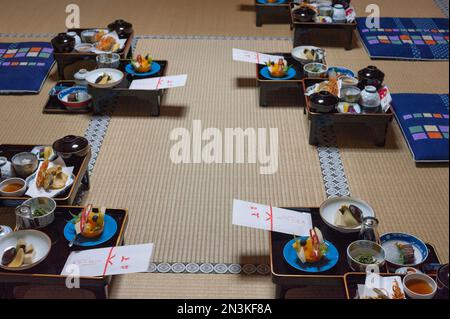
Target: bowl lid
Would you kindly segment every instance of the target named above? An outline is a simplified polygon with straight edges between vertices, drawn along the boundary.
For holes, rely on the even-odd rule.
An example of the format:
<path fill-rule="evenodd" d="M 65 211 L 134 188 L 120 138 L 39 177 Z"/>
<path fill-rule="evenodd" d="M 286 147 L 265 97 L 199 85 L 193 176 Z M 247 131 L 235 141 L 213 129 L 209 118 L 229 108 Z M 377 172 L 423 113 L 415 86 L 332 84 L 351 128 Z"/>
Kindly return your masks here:
<path fill-rule="evenodd" d="M 59 139 L 53 143 L 53 150 L 54 148 L 57 152 L 68 153 L 72 153 L 77 152 L 86 148 L 89 144 L 87 140 L 83 137 L 76 136 L 72 135 L 68 135 L 64 137 L 60 139 Z"/>
<path fill-rule="evenodd" d="M 118 19 L 108 25 L 108 29 L 121 30 L 121 31 L 125 30 L 130 29 L 132 28 L 132 24 L 122 19 Z"/>
<path fill-rule="evenodd" d="M 320 91 L 322 92 L 315 93 L 311 95 L 310 99 L 313 103 L 317 105 L 330 106 L 337 105 L 339 102 L 339 98 L 336 96 L 327 91 Z"/>
<path fill-rule="evenodd" d="M 375 66 L 369 66 L 363 69 L 358 72 L 358 76 L 361 78 L 371 79 L 380 80 L 384 79 L 385 74 Z"/>

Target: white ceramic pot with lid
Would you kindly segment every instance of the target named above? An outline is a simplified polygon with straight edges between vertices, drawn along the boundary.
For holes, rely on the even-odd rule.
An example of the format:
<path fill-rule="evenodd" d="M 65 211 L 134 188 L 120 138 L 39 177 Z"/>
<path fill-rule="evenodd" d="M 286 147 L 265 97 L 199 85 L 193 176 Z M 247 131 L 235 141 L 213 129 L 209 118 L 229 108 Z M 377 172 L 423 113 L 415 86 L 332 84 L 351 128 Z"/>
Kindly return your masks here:
<path fill-rule="evenodd" d="M 346 23 L 346 12 L 343 5 L 339 4 L 335 4 L 333 7 L 333 15 L 332 17 L 335 23 Z"/>
<path fill-rule="evenodd" d="M 360 103 L 359 103 L 363 109 L 364 112 L 369 113 L 376 113 L 379 111 L 381 103 L 381 99 L 375 86 L 366 86 L 364 90 L 361 92 Z"/>

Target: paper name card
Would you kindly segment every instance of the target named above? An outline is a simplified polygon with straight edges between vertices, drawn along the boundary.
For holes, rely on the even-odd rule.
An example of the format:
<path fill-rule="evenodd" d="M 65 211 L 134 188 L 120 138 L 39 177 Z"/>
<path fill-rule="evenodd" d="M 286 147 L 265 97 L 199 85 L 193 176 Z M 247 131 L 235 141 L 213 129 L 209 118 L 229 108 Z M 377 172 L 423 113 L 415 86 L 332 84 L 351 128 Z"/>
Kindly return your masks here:
<path fill-rule="evenodd" d="M 283 59 L 283 57 L 281 56 L 276 56 L 250 51 L 233 48 L 233 60 L 235 61 L 252 63 L 265 65 L 267 62 L 272 61 L 278 61 L 279 59 Z"/>
<path fill-rule="evenodd" d="M 380 97 L 381 101 L 381 105 L 383 112 L 387 112 L 390 107 L 392 101 L 392 97 L 388 87 L 386 86 L 384 86 L 379 92 Z"/>
<path fill-rule="evenodd" d="M 236 225 L 253 228 L 274 231 L 289 234 L 294 234 L 298 236 L 309 236 L 309 231 L 312 227 L 312 223 L 311 214 L 288 210 L 270 206 L 243 201 L 235 199 L 233 203 L 233 224 Z"/>
<path fill-rule="evenodd" d="M 72 252 L 69 256 L 63 269 L 61 275 L 70 276 L 78 275 L 79 276 L 104 276 L 121 274 L 147 272 L 153 251 L 153 244 L 146 244 L 123 246 L 106 248 L 94 249 Z"/>
<path fill-rule="evenodd" d="M 155 90 L 172 88 L 185 86 L 187 81 L 187 74 L 182 75 L 168 76 L 153 78 L 141 79 L 137 80 L 133 80 L 129 88 L 131 90 Z"/>

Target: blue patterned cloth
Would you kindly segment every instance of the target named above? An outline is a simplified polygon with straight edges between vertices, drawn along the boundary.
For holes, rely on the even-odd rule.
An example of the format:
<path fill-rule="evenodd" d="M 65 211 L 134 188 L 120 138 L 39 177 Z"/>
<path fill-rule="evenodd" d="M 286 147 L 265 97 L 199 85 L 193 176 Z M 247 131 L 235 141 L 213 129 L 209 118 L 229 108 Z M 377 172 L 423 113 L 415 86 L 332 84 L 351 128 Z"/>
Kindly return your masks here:
<path fill-rule="evenodd" d="M 39 93 L 54 63 L 53 49 L 51 44 L 46 42 L 24 42 L 20 43 L 0 43 L 0 93 Z"/>
<path fill-rule="evenodd" d="M 414 160 L 418 162 L 448 162 L 449 158 L 449 98 L 448 94 L 444 95 L 432 94 L 392 94 L 393 100 L 392 105 L 397 120 L 410 149 L 413 155 Z"/>
<path fill-rule="evenodd" d="M 371 58 L 378 59 L 422 60 L 448 60 L 449 56 L 449 23 L 448 19 L 440 18 L 380 18 L 380 28 L 368 28 L 366 25 L 366 18 L 357 18 L 358 29 L 360 36 L 367 51 Z"/>

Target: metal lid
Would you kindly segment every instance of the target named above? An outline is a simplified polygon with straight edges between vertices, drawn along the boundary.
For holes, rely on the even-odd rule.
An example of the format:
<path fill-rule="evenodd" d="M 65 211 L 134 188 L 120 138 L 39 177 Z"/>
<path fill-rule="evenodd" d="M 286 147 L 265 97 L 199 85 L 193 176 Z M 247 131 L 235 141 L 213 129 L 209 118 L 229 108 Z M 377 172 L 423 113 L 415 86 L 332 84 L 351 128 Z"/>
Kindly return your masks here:
<path fill-rule="evenodd" d="M 0 225 L 0 237 L 4 236 L 12 232 L 12 229 L 8 226 Z"/>

